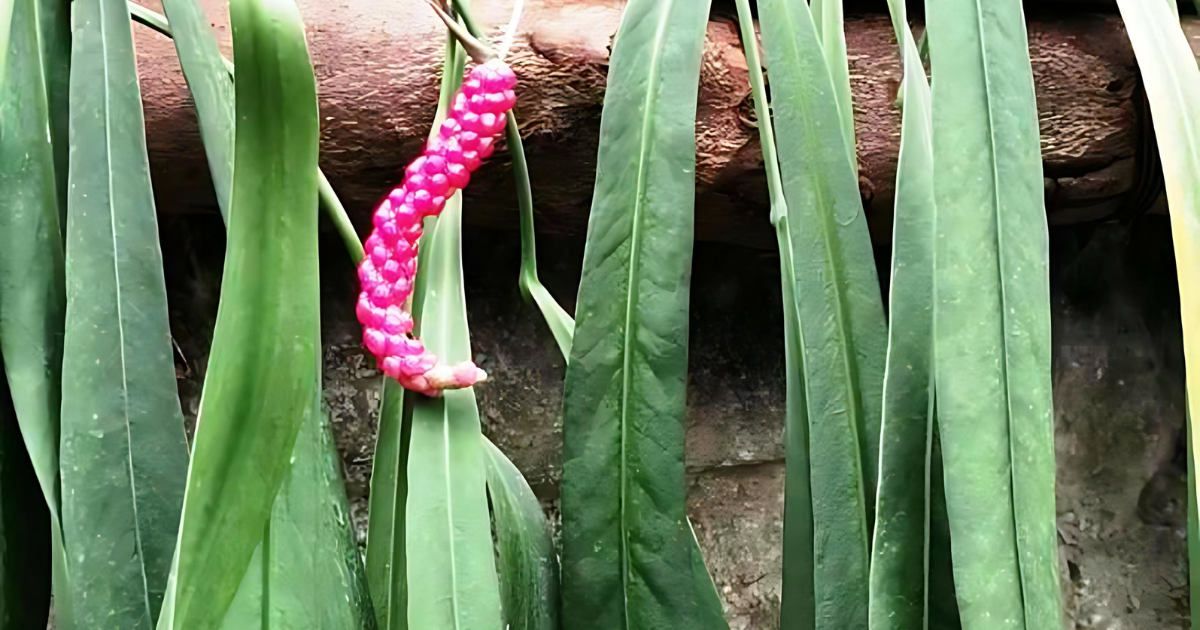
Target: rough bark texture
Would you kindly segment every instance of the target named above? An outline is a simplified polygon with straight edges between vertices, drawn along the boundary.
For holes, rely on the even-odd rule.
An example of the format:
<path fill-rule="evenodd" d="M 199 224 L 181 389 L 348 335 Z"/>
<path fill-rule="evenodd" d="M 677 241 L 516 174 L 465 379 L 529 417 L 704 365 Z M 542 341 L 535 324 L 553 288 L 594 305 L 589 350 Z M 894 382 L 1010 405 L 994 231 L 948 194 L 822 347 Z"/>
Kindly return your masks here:
<path fill-rule="evenodd" d="M 359 225 L 365 225 L 372 203 L 397 177 L 397 170 L 416 154 L 433 115 L 443 35 L 425 3 L 388 0 L 301 0 L 318 80 L 324 121 L 322 163 Z M 1087 220 L 1120 210 L 1126 194 L 1139 185 L 1140 102 L 1134 58 L 1118 17 L 1111 15 L 1073 12 L 1048 18 L 1030 17 L 1031 52 L 1038 86 L 1050 212 L 1055 223 Z M 509 59 L 522 80 L 517 112 L 527 144 L 541 229 L 548 234 L 580 235 L 586 227 L 610 39 L 620 21 L 621 0 L 529 0 Z M 698 113 L 697 237 L 771 249 L 775 243 L 767 221 L 766 191 L 745 66 L 735 22 L 717 12 L 709 26 Z M 165 211 L 214 211 L 215 206 L 185 85 L 168 39 L 139 27 L 137 37 L 151 159 L 160 205 Z M 899 114 L 892 104 L 901 75 L 889 19 L 878 15 L 850 16 L 847 26 L 862 172 L 861 187 L 878 239 L 888 237 L 899 134 Z M 501 157 L 483 169 L 470 188 L 470 225 L 514 230 L 517 214 L 508 167 Z M 480 20 L 494 33 L 507 19 L 512 0 L 478 3 Z M 229 35 L 223 0 L 202 0 L 227 51 Z"/>

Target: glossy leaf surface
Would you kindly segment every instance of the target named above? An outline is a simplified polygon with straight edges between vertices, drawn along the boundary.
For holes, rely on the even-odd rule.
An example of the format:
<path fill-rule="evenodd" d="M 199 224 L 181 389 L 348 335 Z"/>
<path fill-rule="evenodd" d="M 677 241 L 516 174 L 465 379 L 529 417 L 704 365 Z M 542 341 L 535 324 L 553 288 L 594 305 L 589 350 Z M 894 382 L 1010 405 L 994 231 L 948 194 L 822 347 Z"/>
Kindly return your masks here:
<path fill-rule="evenodd" d="M 275 496 L 288 471 L 291 454 L 300 427 L 311 420 L 319 390 L 319 304 L 317 250 L 317 178 L 318 122 L 315 85 L 298 10 L 290 0 L 234 0 L 231 7 L 236 65 L 236 164 L 227 250 L 218 315 L 198 423 L 181 529 L 174 602 L 174 627 L 201 630 L 218 627 L 262 537 Z"/>
<path fill-rule="evenodd" d="M 63 526 L 77 623 L 86 627 L 150 628 L 155 624 L 174 553 L 188 462 L 181 408 L 178 401 L 163 268 L 145 144 L 144 126 L 131 29 L 123 0 L 81 0 L 75 6 L 71 92 L 71 141 L 66 260 L 67 307 L 64 346 L 61 462 L 63 494 Z"/>
<path fill-rule="evenodd" d="M 700 57 L 708 14 L 708 2 L 636 0 L 627 4 L 612 56 L 601 128 L 600 154 L 564 402 L 563 553 L 563 624 L 576 630 L 674 627 L 709 628 L 713 623 L 696 604 L 702 596 L 692 572 L 695 544 L 684 514 L 683 425 L 694 188 L 695 136 L 694 118 Z"/>
<path fill-rule="evenodd" d="M 1048 628 L 1061 626 L 1056 529 L 1054 447 L 1050 368 L 1049 256 L 1037 114 L 1024 18 L 1020 1 L 928 0 L 926 6 L 933 77 L 932 102 L 936 223 L 934 332 L 936 348 L 937 414 L 941 438 L 957 597 L 964 628 Z"/>
<path fill-rule="evenodd" d="M 808 5 L 786 0 L 759 0 L 760 22 L 767 59 L 783 189 L 787 202 L 791 265 L 795 283 L 795 301 L 803 351 L 813 523 L 815 624 L 817 628 L 866 627 L 870 524 L 877 473 L 883 368 L 886 345 L 886 328 L 871 246 L 854 171 L 849 162 L 834 86 Z M 785 586 L 785 600 L 792 588 Z"/>
<path fill-rule="evenodd" d="M 486 476 L 498 550 L 497 565 L 500 582 L 505 627 L 509 630 L 559 630 L 559 564 L 552 537 L 552 529 L 537 498 L 520 472 L 498 447 L 484 437 L 482 442 L 485 459 Z"/>

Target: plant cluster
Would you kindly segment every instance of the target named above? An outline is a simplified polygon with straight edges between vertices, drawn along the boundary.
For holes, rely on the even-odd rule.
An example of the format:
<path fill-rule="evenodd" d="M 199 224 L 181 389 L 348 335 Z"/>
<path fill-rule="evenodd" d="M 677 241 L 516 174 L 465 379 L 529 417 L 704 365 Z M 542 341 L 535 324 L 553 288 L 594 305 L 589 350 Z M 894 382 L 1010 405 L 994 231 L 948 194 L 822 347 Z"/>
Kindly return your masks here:
<path fill-rule="evenodd" d="M 163 0 L 164 16 L 124 0 L 0 0 L 0 483 L 0 629 L 44 628 L 52 601 L 57 629 L 727 630 L 723 607 L 685 510 L 684 434 L 698 86 L 709 8 L 708 0 L 628 0 L 612 51 L 582 275 L 574 320 L 538 281 L 532 193 L 515 114 L 520 81 L 472 19 L 468 0 L 429 0 L 448 26 L 440 98 L 427 145 L 377 206 L 365 247 L 320 169 L 317 88 L 295 0 L 230 0 L 234 59 L 223 60 L 198 0 Z M 1020 0 L 927 0 L 928 69 L 901 0 L 888 0 L 904 70 L 899 103 L 903 111 L 888 305 L 884 304 L 858 186 L 852 99 L 841 0 L 737 0 L 781 266 L 787 404 L 781 629 L 790 630 L 1048 629 L 1061 627 L 1055 511 L 1048 249 L 1034 85 Z M 524 476 L 482 432 L 474 387 L 487 377 L 472 361 L 462 274 L 462 191 L 504 132 L 517 186 L 522 238 L 521 291 L 537 304 L 565 359 L 561 547 Z M 171 337 L 130 17 L 172 38 L 192 95 L 227 237 L 221 296 L 195 437 L 188 445 L 175 383 Z M 1200 365 L 1200 71 L 1169 0 L 1118 0 L 1153 109 L 1171 209 L 1188 365 Z M 365 556 L 359 552 L 321 395 L 318 223 L 321 208 L 341 234 L 362 285 L 355 312 L 383 377 Z M 1192 416 L 1200 418 L 1200 368 L 1187 374 Z M 1197 490 L 1191 482 L 1189 520 L 1195 532 Z"/>

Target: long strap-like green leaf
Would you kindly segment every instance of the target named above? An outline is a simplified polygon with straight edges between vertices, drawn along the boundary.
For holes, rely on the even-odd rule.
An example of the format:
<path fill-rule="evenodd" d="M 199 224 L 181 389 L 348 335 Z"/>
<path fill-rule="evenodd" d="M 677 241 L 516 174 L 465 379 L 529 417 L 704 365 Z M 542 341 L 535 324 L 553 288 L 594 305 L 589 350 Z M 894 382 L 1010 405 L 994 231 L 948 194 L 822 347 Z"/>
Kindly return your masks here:
<path fill-rule="evenodd" d="M 408 464 L 408 479 L 421 479 L 421 483 L 408 485 L 405 526 L 409 627 L 454 630 L 502 630 L 501 607 L 486 493 L 483 444 L 477 403 L 473 389 L 446 391 L 441 398 L 414 400 Z M 461 271 L 461 193 L 449 201 L 428 238 L 430 254 L 424 264 L 428 293 L 421 312 L 421 335 L 428 348 L 446 363 L 454 364 L 471 358 Z"/>
<path fill-rule="evenodd" d="M 317 251 L 317 183 L 318 121 L 315 84 L 298 11 L 292 0 L 234 0 L 231 4 L 235 56 L 237 125 L 231 219 L 221 300 L 199 416 L 180 537 L 174 599 L 174 628 L 198 630 L 218 628 L 264 530 L 275 496 L 286 475 L 298 430 L 315 412 L 313 401 L 319 393 L 319 301 Z"/>
<path fill-rule="evenodd" d="M 810 5 L 818 36 L 826 63 L 830 71 L 845 143 L 852 166 L 857 171 L 856 140 L 853 99 L 851 88 L 847 44 L 845 34 L 843 0 L 812 0 Z"/>
<path fill-rule="evenodd" d="M 149 171 L 132 36 L 124 0 L 82 0 L 75 4 L 71 85 L 71 151 L 66 270 L 68 302 L 64 348 L 61 465 L 62 469 L 64 541 L 67 545 L 77 624 L 85 627 L 154 625 L 165 590 L 178 530 L 188 458 L 175 380 L 163 269 Z"/>
<path fill-rule="evenodd" d="M 788 225 L 797 310 L 803 350 L 804 384 L 807 402 L 815 558 L 815 623 L 818 628 L 866 627 L 870 524 L 878 462 L 881 395 L 886 341 L 886 329 L 872 249 L 853 168 L 850 164 L 833 82 L 807 3 L 787 0 L 759 0 L 763 41 L 769 63 L 776 137 L 788 215 Z M 785 584 L 785 600 L 792 589 Z M 785 623 L 806 623 L 788 618 Z"/>
<path fill-rule="evenodd" d="M 785 587 L 781 603 L 780 627 L 790 630 L 805 630 L 815 626 L 813 534 L 813 512 L 809 463 L 808 420 L 804 391 L 802 338 L 796 299 L 796 284 L 787 205 L 782 182 L 774 131 L 749 0 L 737 0 L 737 11 L 758 123 L 771 206 L 771 221 L 775 228 L 781 263 L 781 292 L 784 314 L 786 407 L 785 418 L 785 454 L 786 458 L 784 507 L 783 580 Z"/>
<path fill-rule="evenodd" d="M 708 2 L 635 0 L 628 4 L 614 44 L 602 122 L 598 171 L 577 310 L 578 317 L 567 375 L 564 409 L 563 544 L 563 625 L 579 630 L 684 627 L 704 629 L 725 621 L 698 614 L 700 596 L 692 572 L 693 543 L 684 512 L 683 412 L 687 364 L 688 296 L 692 239 L 695 143 L 694 117 L 701 52 L 708 12 Z"/>
<path fill-rule="evenodd" d="M 1200 68 L 1176 17 L 1165 3 L 1145 0 L 1117 0 L 1138 60 L 1150 105 L 1163 168 L 1169 206 L 1181 301 L 1189 415 L 1189 505 L 1195 505 L 1197 491 L 1191 464 L 1200 444 L 1200 433 L 1192 422 L 1200 416 Z M 1190 532 L 1195 532 L 1194 508 L 1189 514 Z M 1197 547 L 1189 535 L 1189 547 L 1194 551 Z M 1197 616 L 1193 615 L 1194 628 Z"/>
<path fill-rule="evenodd" d="M 54 569 L 56 622 L 60 630 L 70 630 L 74 627 L 62 539 L 58 452 L 60 425 L 62 335 L 65 309 L 63 223 L 66 211 L 67 101 L 70 32 L 68 3 L 51 0 L 3 0 L 0 4 L 0 61 L 0 183 L 0 350 L 18 422 L 50 514 Z"/>
<path fill-rule="evenodd" d="M 956 627 L 957 617 L 949 556 L 949 538 L 941 480 L 940 450 L 937 446 L 933 373 L 934 190 L 930 90 L 917 46 L 908 25 L 903 1 L 889 2 L 904 65 L 903 94 L 903 121 L 898 168 L 891 272 L 889 345 L 885 374 L 880 473 L 872 554 L 869 627 L 873 630 L 943 629 Z"/>
<path fill-rule="evenodd" d="M 955 582 L 963 625 L 967 629 L 1003 627 L 1036 629 L 1060 627 L 1050 356 L 1049 259 L 1035 95 L 1022 6 L 1018 0 L 926 0 L 933 79 L 932 105 L 936 204 L 935 323 L 937 402 L 952 540 Z"/>

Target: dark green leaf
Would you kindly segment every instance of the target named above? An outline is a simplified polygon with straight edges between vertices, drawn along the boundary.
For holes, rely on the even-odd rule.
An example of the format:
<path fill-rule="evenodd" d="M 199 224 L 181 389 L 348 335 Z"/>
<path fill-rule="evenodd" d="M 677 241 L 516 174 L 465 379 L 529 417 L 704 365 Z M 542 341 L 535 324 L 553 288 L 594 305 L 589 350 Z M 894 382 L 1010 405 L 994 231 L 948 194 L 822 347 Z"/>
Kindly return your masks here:
<path fill-rule="evenodd" d="M 478 410 L 473 388 L 446 391 L 442 397 L 414 399 L 407 477 L 423 481 L 408 486 L 405 529 L 408 593 L 408 625 L 412 628 L 435 628 L 445 630 L 502 630 L 501 606 L 485 487 L 484 456 Z M 427 293 L 421 312 L 421 336 L 429 349 L 448 365 L 471 359 L 461 272 L 461 195 L 455 195 L 427 234 L 429 257 L 423 261 Z"/>
<path fill-rule="evenodd" d="M 1060 628 L 1061 622 L 1056 533 L 1054 446 L 1050 369 L 1051 364 L 1048 242 L 1035 96 L 1024 18 L 1020 1 L 926 0 L 933 77 L 932 106 L 936 218 L 934 328 L 936 351 L 937 419 L 940 430 L 958 602 L 964 627 Z"/>
<path fill-rule="evenodd" d="M 291 0 L 235 0 L 230 4 L 235 49 L 237 118 L 234 185 L 225 268 L 213 344 L 200 412 L 181 530 L 174 598 L 174 628 L 192 630 L 218 628 L 261 538 L 275 496 L 286 475 L 297 433 L 316 411 L 313 402 L 319 394 L 319 302 L 317 242 L 317 177 L 318 117 L 314 79 L 297 8 Z"/>
<path fill-rule="evenodd" d="M 292 456 L 290 470 L 273 507 L 269 532 L 255 552 L 255 556 L 222 625 L 222 630 L 297 630 L 310 628 L 324 630 L 374 630 L 376 626 L 352 525 L 341 472 L 341 462 L 324 414 L 317 411 L 301 429 Z"/>
<path fill-rule="evenodd" d="M 5 378 L 0 378 L 0 543 L 0 630 L 45 629 L 50 606 L 51 578 L 51 549 L 49 512 L 22 437 Z M 0 376 L 4 366 L 0 360 Z"/>
<path fill-rule="evenodd" d="M 198 0 L 163 0 L 163 9 L 169 21 L 177 55 L 196 107 L 200 130 L 220 208 L 228 225 L 233 182 L 234 144 L 234 86 L 211 31 L 210 23 Z"/>
<path fill-rule="evenodd" d="M 817 628 L 863 628 L 867 623 L 869 536 L 877 472 L 883 367 L 886 348 L 886 327 L 870 241 L 854 171 L 851 166 L 834 85 L 807 3 L 787 0 L 759 0 L 763 42 L 767 56 L 783 190 L 787 200 L 788 251 L 795 285 L 795 301 L 803 351 L 804 388 L 810 433 L 808 437 L 813 528 L 815 622 Z M 801 435 L 789 435 L 789 455 L 802 451 Z M 784 599 L 807 596 L 800 588 L 784 584 Z M 785 627 L 807 627 L 808 620 L 784 616 Z M 790 548 L 800 552 L 797 539 Z M 785 615 L 793 614 L 785 603 Z"/>
<path fill-rule="evenodd" d="M 142 113 L 131 30 L 123 0 L 81 0 L 75 4 L 71 90 L 71 152 L 66 271 L 68 303 L 64 347 L 61 466 L 63 493 L 63 526 L 77 623 L 84 627 L 150 628 L 154 625 L 163 596 L 175 546 L 185 482 L 188 456 L 176 387 L 161 255 L 147 159 Z"/>
<path fill-rule="evenodd" d="M 685 515 L 683 444 L 689 290 L 693 216 L 695 141 L 694 119 L 700 59 L 708 13 L 708 2 L 634 0 L 628 4 L 615 41 L 602 120 L 598 175 L 589 228 L 564 404 L 563 551 L 563 623 L 574 630 L 685 627 L 699 629 L 713 627 L 713 621 L 696 602 L 711 599 L 697 587 L 692 556 L 698 552 Z"/>
<path fill-rule="evenodd" d="M 394 380 L 384 377 L 381 389 L 381 403 L 379 413 L 379 425 L 370 484 L 368 533 L 366 559 L 367 577 L 379 627 L 383 630 L 405 630 L 407 626 L 407 601 L 405 547 L 405 511 L 408 488 L 407 470 L 412 417 L 410 408 L 405 414 L 403 388 Z"/>
<path fill-rule="evenodd" d="M 490 498 L 498 552 L 498 566 L 505 627 L 509 630 L 559 630 L 559 568 L 550 525 L 537 498 L 521 473 L 493 443 L 483 437 L 488 494 Z"/>
<path fill-rule="evenodd" d="M 70 595 L 67 590 L 66 559 L 61 540 L 59 471 L 58 462 L 62 337 L 65 307 L 63 235 L 61 226 L 66 210 L 66 121 L 69 44 L 68 4 L 56 0 L 6 0 L 0 3 L 0 185 L 5 193 L 0 196 L 0 353 L 6 357 L 5 371 L 17 417 L 40 487 L 50 510 L 56 617 L 59 630 L 73 629 Z"/>

